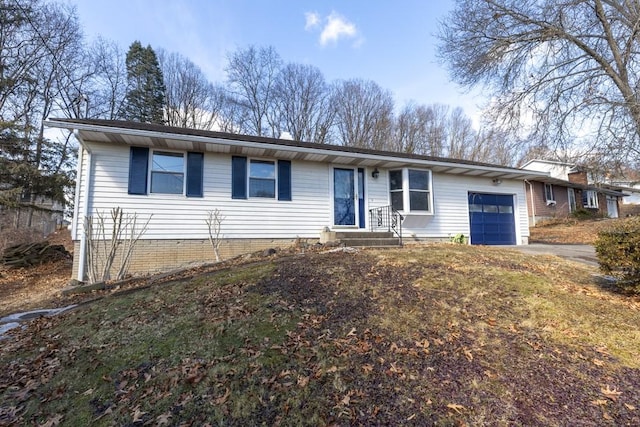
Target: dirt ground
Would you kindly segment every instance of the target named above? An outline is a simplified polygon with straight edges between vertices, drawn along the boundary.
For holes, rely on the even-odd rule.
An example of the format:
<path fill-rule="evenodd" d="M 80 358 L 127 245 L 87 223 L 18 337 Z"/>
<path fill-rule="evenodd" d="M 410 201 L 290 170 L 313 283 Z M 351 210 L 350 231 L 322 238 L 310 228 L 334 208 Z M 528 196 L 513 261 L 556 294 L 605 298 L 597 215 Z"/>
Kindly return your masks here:
<path fill-rule="evenodd" d="M 69 258 L 68 260 L 61 260 L 33 267 L 12 269 L 0 267 L 0 317 L 16 312 L 39 308 L 47 308 L 54 300 L 58 299 L 60 292 L 67 284 L 71 278 L 72 262 Z M 64 229 L 51 234 L 47 239 L 51 244 L 63 244 L 70 253 L 73 249 L 73 244 L 68 230 Z"/>
<path fill-rule="evenodd" d="M 565 244 L 594 244 L 598 233 L 601 229 L 610 226 L 616 219 L 606 219 L 582 220 L 568 219 L 543 222 L 535 226 L 530 228 L 530 243 L 536 243 Z"/>

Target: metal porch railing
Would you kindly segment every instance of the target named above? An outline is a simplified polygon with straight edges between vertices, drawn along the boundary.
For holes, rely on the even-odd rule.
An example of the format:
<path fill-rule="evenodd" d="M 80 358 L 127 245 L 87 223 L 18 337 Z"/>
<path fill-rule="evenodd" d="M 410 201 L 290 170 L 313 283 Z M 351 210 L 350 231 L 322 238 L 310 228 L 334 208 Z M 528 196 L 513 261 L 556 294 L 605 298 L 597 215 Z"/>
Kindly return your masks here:
<path fill-rule="evenodd" d="M 385 230 L 389 232 L 393 232 L 400 240 L 400 245 L 402 245 L 402 222 L 404 218 L 400 213 L 391 206 L 389 205 L 374 208 L 369 210 L 369 220 L 370 230 L 373 231 Z"/>

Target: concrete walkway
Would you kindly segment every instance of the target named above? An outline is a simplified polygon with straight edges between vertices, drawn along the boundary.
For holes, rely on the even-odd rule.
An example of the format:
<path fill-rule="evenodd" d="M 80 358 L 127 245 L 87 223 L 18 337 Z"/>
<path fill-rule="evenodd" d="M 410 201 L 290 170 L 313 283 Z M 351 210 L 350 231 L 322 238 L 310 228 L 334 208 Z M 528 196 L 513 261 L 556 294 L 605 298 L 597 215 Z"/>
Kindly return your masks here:
<path fill-rule="evenodd" d="M 515 249 L 527 254 L 539 255 L 543 254 L 560 256 L 559 257 L 586 264 L 597 268 L 599 265 L 594 247 L 590 245 L 568 245 L 532 243 L 534 244 L 513 246 L 511 247 Z"/>

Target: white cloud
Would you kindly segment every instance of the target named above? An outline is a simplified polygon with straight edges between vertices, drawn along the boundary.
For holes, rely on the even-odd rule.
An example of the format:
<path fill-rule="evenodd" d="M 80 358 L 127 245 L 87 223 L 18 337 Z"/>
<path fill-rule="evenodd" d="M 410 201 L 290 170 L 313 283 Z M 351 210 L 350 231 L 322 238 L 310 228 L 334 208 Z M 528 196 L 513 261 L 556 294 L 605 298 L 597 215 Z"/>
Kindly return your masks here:
<path fill-rule="evenodd" d="M 357 36 L 358 32 L 356 26 L 340 15 L 335 12 L 333 12 L 328 16 L 326 24 L 323 29 L 320 36 L 320 43 L 323 47 L 330 43 L 337 43 L 338 40 L 342 38 L 353 38 Z"/>
<path fill-rule="evenodd" d="M 318 27 L 320 23 L 320 15 L 314 12 L 308 12 L 306 13 L 305 14 L 305 19 L 306 21 L 305 26 L 305 30 L 308 31 Z"/>
<path fill-rule="evenodd" d="M 305 13 L 305 30 L 310 31 L 321 28 L 319 40 L 320 45 L 324 47 L 330 44 L 334 44 L 343 39 L 350 39 L 354 40 L 353 47 L 357 48 L 363 44 L 364 40 L 360 35 L 356 25 L 351 22 L 347 19 L 334 11 L 325 18 L 321 17 L 317 12 L 309 12 Z"/>

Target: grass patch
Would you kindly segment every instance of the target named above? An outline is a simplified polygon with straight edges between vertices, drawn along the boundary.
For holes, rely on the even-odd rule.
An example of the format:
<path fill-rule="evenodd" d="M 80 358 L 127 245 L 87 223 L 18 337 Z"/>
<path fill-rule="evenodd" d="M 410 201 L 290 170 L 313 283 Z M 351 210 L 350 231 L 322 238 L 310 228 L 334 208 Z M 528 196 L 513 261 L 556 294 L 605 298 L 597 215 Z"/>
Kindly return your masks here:
<path fill-rule="evenodd" d="M 509 250 L 444 244 L 409 249 L 351 254 L 312 254 L 243 267 L 104 299 L 55 319 L 38 319 L 0 348 L 0 363 L 7 368 L 0 373 L 0 423 L 85 425 L 179 424 L 254 425 L 410 424 L 423 425 L 488 424 L 637 424 L 639 420 L 640 316 L 637 300 L 608 293 L 597 286 L 589 269 L 551 257 L 531 257 Z"/>

